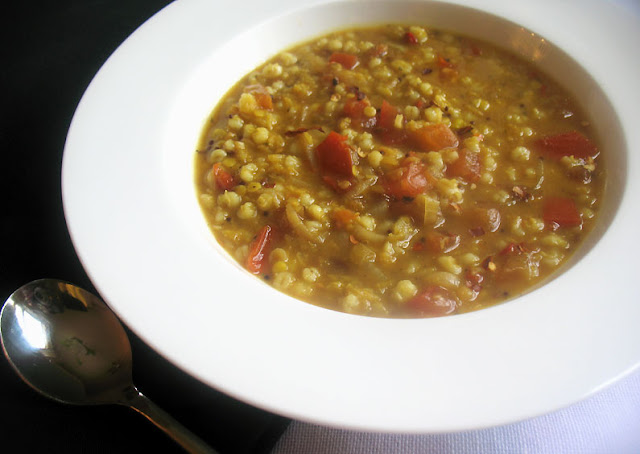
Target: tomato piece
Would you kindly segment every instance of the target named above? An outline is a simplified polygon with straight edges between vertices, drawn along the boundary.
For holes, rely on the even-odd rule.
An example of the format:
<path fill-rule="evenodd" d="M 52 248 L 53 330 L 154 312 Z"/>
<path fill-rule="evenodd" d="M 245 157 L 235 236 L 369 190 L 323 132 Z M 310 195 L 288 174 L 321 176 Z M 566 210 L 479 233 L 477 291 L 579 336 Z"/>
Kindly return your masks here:
<path fill-rule="evenodd" d="M 249 253 L 246 264 L 246 268 L 253 274 L 258 274 L 265 273 L 268 262 L 268 255 L 270 251 L 274 234 L 274 229 L 269 225 L 265 225 L 260 230 L 252 242 L 249 249 Z"/>
<path fill-rule="evenodd" d="M 427 175 L 426 168 L 422 162 L 418 161 L 411 161 L 404 164 L 400 167 L 389 172 L 383 176 L 382 184 L 385 189 L 386 194 L 397 199 L 405 197 L 414 197 L 422 193 L 431 187 L 431 183 Z"/>
<path fill-rule="evenodd" d="M 356 98 L 349 98 L 344 105 L 343 111 L 352 121 L 352 123 L 365 128 L 371 128 L 376 125 L 377 120 L 376 116 L 371 117 L 367 117 L 364 112 L 366 107 L 370 106 L 370 102 L 366 99 L 359 100 Z"/>
<path fill-rule="evenodd" d="M 322 143 L 320 143 L 316 149 L 316 157 L 320 170 L 323 175 L 333 175 L 345 178 L 351 178 L 353 175 L 353 164 L 351 150 L 346 142 L 347 138 L 333 131 L 331 131 Z"/>
<path fill-rule="evenodd" d="M 447 233 L 443 233 L 436 231 L 429 231 L 425 236 L 425 245 L 430 252 L 437 253 L 447 253 L 452 251 L 460 245 L 461 240 L 460 235 Z"/>
<path fill-rule="evenodd" d="M 404 36 L 405 40 L 408 44 L 415 45 L 419 44 L 418 43 L 418 40 L 414 34 L 410 32 L 406 32 Z"/>
<path fill-rule="evenodd" d="M 383 129 L 390 130 L 394 128 L 395 119 L 398 114 L 397 108 L 392 105 L 385 100 L 383 100 L 379 115 L 378 126 Z"/>
<path fill-rule="evenodd" d="M 463 179 L 468 182 L 475 182 L 479 180 L 481 173 L 481 169 L 479 157 L 478 153 L 470 152 L 464 148 L 458 152 L 459 156 L 457 160 L 447 166 L 447 175 L 451 177 L 458 177 Z"/>
<path fill-rule="evenodd" d="M 249 85 L 251 86 L 246 87 L 245 91 L 253 95 L 259 107 L 265 110 L 273 110 L 273 101 L 271 96 L 265 87 L 259 84 Z"/>
<path fill-rule="evenodd" d="M 407 308 L 415 315 L 421 317 L 437 317 L 451 314 L 455 311 L 459 303 L 458 298 L 445 288 L 438 286 L 430 286 L 407 302 Z"/>
<path fill-rule="evenodd" d="M 369 105 L 369 101 L 365 99 L 359 100 L 356 98 L 349 98 L 346 102 L 342 111 L 348 116 L 354 120 L 360 120 L 364 115 L 364 109 Z"/>
<path fill-rule="evenodd" d="M 407 135 L 403 129 L 393 129 L 380 132 L 380 139 L 383 144 L 388 146 L 395 145 L 402 146 L 407 140 Z"/>
<path fill-rule="evenodd" d="M 212 170 L 214 177 L 215 182 L 217 187 L 223 190 L 227 190 L 232 189 L 235 185 L 235 180 L 233 176 L 229 172 L 224 169 L 220 163 L 214 163 Z"/>
<path fill-rule="evenodd" d="M 420 148 L 423 151 L 437 151 L 448 148 L 454 148 L 458 146 L 458 139 L 456 135 L 449 127 L 444 124 L 435 124 L 433 125 L 427 125 L 412 132 L 411 137 L 416 146 Z"/>
<path fill-rule="evenodd" d="M 258 92 L 253 94 L 259 106 L 263 109 L 268 110 L 272 110 L 273 108 L 273 101 L 270 95 L 266 93 L 258 93 Z"/>
<path fill-rule="evenodd" d="M 359 63 L 358 57 L 356 55 L 345 53 L 337 52 L 333 52 L 329 58 L 329 62 L 338 63 L 347 69 L 354 69 Z"/>
<path fill-rule="evenodd" d="M 438 67 L 443 68 L 452 68 L 456 66 L 448 60 L 450 59 L 446 59 L 440 55 L 438 55 L 437 62 Z"/>
<path fill-rule="evenodd" d="M 336 224 L 336 227 L 342 229 L 347 227 L 358 217 L 357 213 L 351 210 L 347 209 L 338 209 L 333 211 L 332 216 Z"/>
<path fill-rule="evenodd" d="M 543 219 L 546 224 L 555 225 L 559 227 L 572 227 L 581 225 L 582 221 L 580 214 L 575 203 L 572 199 L 565 197 L 547 197 L 544 202 L 543 207 Z"/>
<path fill-rule="evenodd" d="M 549 136 L 536 140 L 533 145 L 536 150 L 550 158 L 559 159 L 565 156 L 573 156 L 577 158 L 583 158 L 594 157 L 598 154 L 598 150 L 594 143 L 582 134 L 576 131 L 570 131 L 570 132 Z"/>
<path fill-rule="evenodd" d="M 380 109 L 377 120 L 378 131 L 381 141 L 386 145 L 394 145 L 403 144 L 407 138 L 404 128 L 396 128 L 394 123 L 399 112 L 397 108 L 384 100 Z"/>

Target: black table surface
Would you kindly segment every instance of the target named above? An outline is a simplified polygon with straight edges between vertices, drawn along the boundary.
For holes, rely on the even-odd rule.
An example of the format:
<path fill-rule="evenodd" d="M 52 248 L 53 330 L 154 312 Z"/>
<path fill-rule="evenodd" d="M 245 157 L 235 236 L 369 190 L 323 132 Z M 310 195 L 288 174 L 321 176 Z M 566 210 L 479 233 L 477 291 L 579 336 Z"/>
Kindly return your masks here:
<path fill-rule="evenodd" d="M 62 155 L 67 131 L 77 104 L 94 75 L 112 52 L 142 23 L 170 2 L 166 0 L 41 0 L 33 2 L 4 2 L 0 32 L 0 88 L 0 126 L 2 221 L 0 225 L 0 300 L 4 301 L 15 289 L 34 279 L 50 277 L 66 280 L 95 292 L 74 251 L 63 216 L 60 183 Z M 119 406 L 70 406 L 47 400 L 21 381 L 3 356 L 0 361 L 0 452 L 94 453 L 105 452 L 182 452 L 171 440 L 135 411 Z M 208 387 L 174 367 L 128 330 L 133 350 L 135 383 L 142 392 L 222 453 L 268 453 L 289 423 L 287 419 L 246 405 Z"/>

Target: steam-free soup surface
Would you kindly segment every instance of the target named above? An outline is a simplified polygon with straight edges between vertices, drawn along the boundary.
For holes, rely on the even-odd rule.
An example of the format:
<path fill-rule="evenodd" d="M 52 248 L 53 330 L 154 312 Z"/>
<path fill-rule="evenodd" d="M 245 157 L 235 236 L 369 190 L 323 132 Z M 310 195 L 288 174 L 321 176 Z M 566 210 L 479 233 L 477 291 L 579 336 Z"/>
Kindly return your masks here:
<path fill-rule="evenodd" d="M 196 183 L 202 209 L 217 241 L 251 273 L 279 290 L 307 302 L 348 313 L 386 317 L 431 317 L 477 310 L 526 292 L 554 273 L 576 249 L 594 222 L 605 179 L 590 121 L 567 92 L 527 63 L 486 43 L 425 27 L 392 25 L 336 32 L 282 52 L 243 78 L 219 103 L 204 131 L 196 156 Z"/>

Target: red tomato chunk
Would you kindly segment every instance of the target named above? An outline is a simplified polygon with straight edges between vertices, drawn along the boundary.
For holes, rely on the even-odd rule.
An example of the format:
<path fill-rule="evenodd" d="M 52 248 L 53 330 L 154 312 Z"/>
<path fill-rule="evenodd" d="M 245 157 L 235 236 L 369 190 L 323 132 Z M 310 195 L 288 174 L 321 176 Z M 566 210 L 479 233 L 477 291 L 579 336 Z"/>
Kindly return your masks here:
<path fill-rule="evenodd" d="M 384 100 L 380 109 L 379 120 L 378 124 L 382 129 L 389 130 L 393 129 L 396 116 L 398 115 L 398 110 L 392 105 L 385 100 Z"/>
<path fill-rule="evenodd" d="M 264 225 L 251 244 L 246 264 L 246 268 L 253 274 L 262 274 L 266 272 L 266 268 L 268 264 L 268 258 L 274 234 L 273 228 L 268 225 Z"/>
<path fill-rule="evenodd" d="M 587 138 L 582 134 L 576 131 L 569 132 L 545 137 L 534 142 L 534 148 L 544 155 L 554 159 L 559 159 L 565 156 L 572 156 L 579 158 L 595 157 L 598 153 L 597 147 Z"/>
<path fill-rule="evenodd" d="M 418 161 L 409 161 L 401 167 L 390 172 L 384 176 L 383 185 L 387 194 L 397 199 L 405 197 L 414 197 L 424 192 L 430 185 L 429 181 L 426 174 L 427 171 L 424 165 Z"/>
<path fill-rule="evenodd" d="M 546 224 L 556 225 L 560 227 L 573 227 L 581 225 L 582 220 L 575 203 L 572 199 L 564 197 L 549 197 L 545 199 L 543 210 L 543 218 Z"/>
<path fill-rule="evenodd" d="M 223 190 L 227 190 L 232 189 L 235 185 L 235 180 L 233 176 L 228 172 L 224 169 L 220 163 L 215 163 L 212 170 L 217 187 Z"/>
<path fill-rule="evenodd" d="M 331 131 L 322 143 L 320 143 L 316 149 L 316 157 L 320 171 L 324 174 L 331 174 L 343 177 L 351 177 L 353 173 L 352 167 L 353 163 L 350 149 L 346 142 L 347 138 L 333 131 Z"/>
<path fill-rule="evenodd" d="M 412 138 L 417 147 L 418 147 L 423 151 L 437 151 L 449 148 L 454 148 L 458 146 L 458 139 L 454 132 L 446 125 L 440 123 L 433 125 L 427 125 L 411 133 Z"/>
<path fill-rule="evenodd" d="M 354 55 L 346 53 L 340 53 L 336 52 L 330 56 L 329 61 L 333 63 L 338 63 L 347 69 L 353 69 L 358 66 L 359 62 L 358 57 Z"/>
<path fill-rule="evenodd" d="M 459 303 L 459 299 L 446 289 L 439 286 L 430 286 L 407 302 L 408 307 L 416 316 L 423 317 L 437 317 L 452 314 L 456 309 Z"/>
<path fill-rule="evenodd" d="M 476 182 L 480 178 L 481 172 L 481 168 L 478 154 L 463 149 L 459 151 L 459 158 L 448 166 L 447 172 L 448 176 L 459 177 L 469 182 Z"/>

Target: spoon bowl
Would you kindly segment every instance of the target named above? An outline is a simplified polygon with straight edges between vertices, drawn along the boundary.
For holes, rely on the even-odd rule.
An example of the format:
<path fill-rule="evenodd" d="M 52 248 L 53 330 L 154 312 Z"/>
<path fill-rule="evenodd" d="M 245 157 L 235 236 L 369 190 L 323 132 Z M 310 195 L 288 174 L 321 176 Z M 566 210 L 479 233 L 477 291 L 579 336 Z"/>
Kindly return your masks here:
<path fill-rule="evenodd" d="M 137 390 L 132 381 L 132 351 L 126 332 L 114 314 L 101 299 L 83 289 L 66 282 L 50 279 L 41 279 L 29 283 L 16 290 L 7 300 L 0 315 L 0 336 L 4 352 L 11 366 L 26 383 L 40 393 L 59 402 L 78 405 L 117 404 L 129 406 L 142 414 L 189 452 L 214 452 L 210 447 Z"/>

